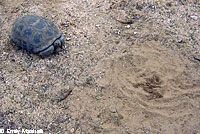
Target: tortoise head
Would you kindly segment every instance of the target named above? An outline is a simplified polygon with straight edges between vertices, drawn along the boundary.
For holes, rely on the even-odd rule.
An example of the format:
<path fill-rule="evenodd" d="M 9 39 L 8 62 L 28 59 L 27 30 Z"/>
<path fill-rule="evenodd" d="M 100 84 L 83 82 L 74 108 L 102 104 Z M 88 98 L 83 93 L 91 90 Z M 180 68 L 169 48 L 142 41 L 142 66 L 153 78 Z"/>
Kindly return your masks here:
<path fill-rule="evenodd" d="M 49 46 L 49 47 L 42 51 L 38 54 L 39 56 L 44 57 L 48 56 L 53 53 L 55 53 L 59 51 L 63 48 L 64 42 L 64 34 L 61 34 L 61 36 L 53 42 L 53 44 Z"/>

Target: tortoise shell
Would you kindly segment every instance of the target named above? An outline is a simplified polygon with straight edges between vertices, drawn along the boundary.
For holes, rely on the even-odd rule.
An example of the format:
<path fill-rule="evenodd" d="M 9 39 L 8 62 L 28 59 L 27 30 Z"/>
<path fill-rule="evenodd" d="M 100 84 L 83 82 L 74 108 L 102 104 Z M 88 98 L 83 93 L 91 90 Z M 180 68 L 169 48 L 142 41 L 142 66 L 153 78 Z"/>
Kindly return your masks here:
<path fill-rule="evenodd" d="M 64 41 L 64 36 L 58 29 L 54 23 L 46 18 L 40 16 L 34 15 L 28 15 L 16 19 L 16 20 L 13 25 L 10 38 L 12 42 L 18 46 L 32 53 L 43 56 L 44 55 L 49 55 L 53 53 L 57 47 L 56 45 L 55 47 L 55 41 L 58 40 L 60 41 L 60 46 L 63 45 Z"/>

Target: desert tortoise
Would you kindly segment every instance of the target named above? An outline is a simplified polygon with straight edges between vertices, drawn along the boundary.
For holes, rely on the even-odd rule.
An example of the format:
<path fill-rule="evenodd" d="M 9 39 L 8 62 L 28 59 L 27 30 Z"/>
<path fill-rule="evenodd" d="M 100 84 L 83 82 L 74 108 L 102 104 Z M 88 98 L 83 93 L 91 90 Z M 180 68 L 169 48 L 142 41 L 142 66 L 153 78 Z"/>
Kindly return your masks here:
<path fill-rule="evenodd" d="M 28 15 L 16 19 L 16 20 L 13 25 L 10 37 L 11 42 L 12 42 L 18 46 L 32 53 L 43 57 L 48 56 L 53 53 L 56 52 L 56 49 L 61 48 L 63 48 L 62 47 L 64 43 L 64 37 L 63 33 L 60 32 L 54 23 L 46 18 L 40 16 L 34 15 Z"/>

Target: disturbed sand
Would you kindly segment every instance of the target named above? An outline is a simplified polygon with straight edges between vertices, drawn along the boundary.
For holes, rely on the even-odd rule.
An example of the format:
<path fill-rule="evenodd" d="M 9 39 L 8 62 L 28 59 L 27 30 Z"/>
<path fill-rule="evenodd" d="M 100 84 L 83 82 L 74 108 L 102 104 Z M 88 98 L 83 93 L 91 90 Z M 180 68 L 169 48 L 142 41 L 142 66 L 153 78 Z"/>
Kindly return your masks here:
<path fill-rule="evenodd" d="M 200 43 L 200 2 L 197 0 L 151 0 L 83 0 L 0 0 L 0 76 L 0 128 L 7 129 L 42 129 L 45 134 L 94 134 L 98 133 L 103 134 L 200 134 Z M 36 14 L 47 17 L 54 22 L 65 35 L 65 49 L 58 54 L 42 59 L 10 44 L 8 35 L 16 18 L 28 14 Z M 72 91 L 68 97 L 69 91 Z"/>

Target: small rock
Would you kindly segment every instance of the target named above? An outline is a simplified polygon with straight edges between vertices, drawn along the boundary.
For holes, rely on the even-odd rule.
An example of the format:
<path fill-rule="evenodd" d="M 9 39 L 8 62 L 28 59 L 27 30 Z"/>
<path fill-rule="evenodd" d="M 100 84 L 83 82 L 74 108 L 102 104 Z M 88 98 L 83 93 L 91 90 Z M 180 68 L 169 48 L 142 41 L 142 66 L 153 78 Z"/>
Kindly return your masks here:
<path fill-rule="evenodd" d="M 22 93 L 20 96 L 20 99 L 23 99 L 24 97 Z"/>
<path fill-rule="evenodd" d="M 65 23 L 62 23 L 61 26 L 65 27 L 69 27 L 69 24 Z"/>
<path fill-rule="evenodd" d="M 76 130 L 73 128 L 69 131 L 72 133 Z"/>
<path fill-rule="evenodd" d="M 197 20 L 198 18 L 198 16 L 196 15 L 191 15 L 193 16 L 189 16 L 194 20 Z"/>
<path fill-rule="evenodd" d="M 130 25 L 126 25 L 125 28 L 130 28 Z"/>
<path fill-rule="evenodd" d="M 183 40 L 179 40 L 176 42 L 180 43 L 184 43 L 184 41 Z"/>
<path fill-rule="evenodd" d="M 94 97 L 97 99 L 95 100 L 100 100 L 102 98 L 99 96 Z"/>
<path fill-rule="evenodd" d="M 120 34 L 120 30 L 119 29 L 115 29 L 114 32 L 119 35 Z"/>
<path fill-rule="evenodd" d="M 67 36 L 66 41 L 70 41 L 71 39 L 72 38 L 68 37 Z"/>
<path fill-rule="evenodd" d="M 117 109 L 115 108 L 111 108 L 110 110 L 112 113 L 116 113 L 117 111 Z"/>

